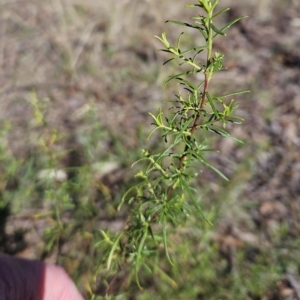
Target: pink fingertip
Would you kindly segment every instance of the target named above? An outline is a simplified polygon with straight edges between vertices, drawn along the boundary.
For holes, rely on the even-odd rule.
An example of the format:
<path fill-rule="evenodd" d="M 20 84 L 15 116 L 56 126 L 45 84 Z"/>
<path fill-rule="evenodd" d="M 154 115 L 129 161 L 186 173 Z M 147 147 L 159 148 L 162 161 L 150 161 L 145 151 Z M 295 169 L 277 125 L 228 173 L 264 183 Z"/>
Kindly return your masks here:
<path fill-rule="evenodd" d="M 64 269 L 58 266 L 52 265 L 46 265 L 45 270 L 44 293 L 42 300 L 84 300 L 84 299 L 77 289 L 74 283 L 67 274 Z"/>

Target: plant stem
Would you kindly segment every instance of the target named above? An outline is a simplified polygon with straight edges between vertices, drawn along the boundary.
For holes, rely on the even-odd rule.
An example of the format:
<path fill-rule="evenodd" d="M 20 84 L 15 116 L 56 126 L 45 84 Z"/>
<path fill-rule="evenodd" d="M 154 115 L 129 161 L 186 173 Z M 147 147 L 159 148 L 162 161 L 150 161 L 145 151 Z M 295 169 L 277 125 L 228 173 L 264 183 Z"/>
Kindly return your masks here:
<path fill-rule="evenodd" d="M 190 135 L 186 138 L 189 140 L 190 140 L 192 136 L 195 132 L 197 128 L 199 122 L 201 110 L 204 106 L 206 102 L 206 94 L 208 90 L 209 82 L 209 75 L 205 73 L 204 86 L 202 94 L 202 98 L 199 106 L 199 110 L 195 118 L 192 126 L 190 131 Z M 177 169 L 179 171 L 181 170 L 184 164 L 184 162 L 187 156 L 187 154 L 183 154 L 180 159 L 179 162 Z M 168 199 L 171 195 L 174 188 L 174 184 L 173 184 L 169 186 L 167 191 L 167 195 Z M 188 145 L 186 144 L 184 152 L 186 152 L 188 149 Z"/>
<path fill-rule="evenodd" d="M 208 47 L 207 48 L 207 59 L 206 63 L 207 69 L 205 73 L 204 84 L 203 90 L 202 93 L 202 97 L 199 105 L 199 109 L 195 118 L 192 126 L 190 130 L 190 134 L 187 138 L 189 142 L 192 136 L 195 132 L 199 124 L 200 114 L 201 116 L 201 111 L 205 105 L 206 101 L 206 95 L 208 91 L 209 83 L 212 73 L 208 68 L 211 62 L 212 50 L 213 31 L 211 26 L 213 11 L 208 12 L 208 20 L 207 29 L 208 33 L 207 42 Z M 179 171 L 183 168 L 185 159 L 186 159 L 187 155 L 188 154 L 183 154 L 180 159 L 179 162 L 177 169 Z M 168 187 L 167 194 L 168 199 L 171 195 L 174 188 L 174 184 L 173 184 Z M 186 144 L 184 151 L 185 153 L 188 149 L 188 145 Z"/>

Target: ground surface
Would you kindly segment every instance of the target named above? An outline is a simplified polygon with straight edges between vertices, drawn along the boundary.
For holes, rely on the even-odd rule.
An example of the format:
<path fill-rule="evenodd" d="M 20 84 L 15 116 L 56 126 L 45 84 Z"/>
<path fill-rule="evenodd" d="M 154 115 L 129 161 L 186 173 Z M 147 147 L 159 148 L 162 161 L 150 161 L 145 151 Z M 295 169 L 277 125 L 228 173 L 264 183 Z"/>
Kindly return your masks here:
<path fill-rule="evenodd" d="M 85 258 L 96 254 L 91 244 L 96 240 L 95 226 L 100 228 L 109 227 L 115 230 L 122 228 L 126 215 L 115 217 L 115 208 L 121 193 L 132 175 L 129 165 L 139 157 L 140 149 L 144 148 L 150 121 L 147 111 L 156 111 L 167 95 L 172 94 L 172 88 L 164 89 L 163 84 L 171 69 L 161 67 L 165 57 L 156 51 L 160 46 L 153 36 L 167 30 L 170 37 L 176 38 L 181 29 L 166 25 L 165 19 L 187 19 L 190 12 L 182 8 L 187 1 L 137 1 L 55 0 L 49 1 L 27 0 L 0 1 L 0 70 L 1 165 L 0 188 L 2 198 L 0 214 L 0 250 L 16 255 L 32 258 L 41 258 L 63 264 L 86 293 L 94 262 Z M 300 90 L 300 4 L 296 1 L 228 1 L 220 2 L 232 8 L 223 21 L 228 21 L 239 15 L 250 16 L 230 29 L 227 38 L 216 40 L 215 48 L 226 56 L 225 66 L 229 69 L 217 76 L 216 85 L 225 92 L 250 88 L 251 93 L 237 99 L 240 103 L 238 112 L 245 120 L 243 124 L 232 129 L 231 134 L 245 141 L 244 147 L 237 146 L 229 140 L 215 141 L 222 155 L 210 157 L 231 180 L 225 184 L 206 169 L 198 183 L 205 191 L 207 209 L 214 209 L 216 213 L 211 239 L 218 246 L 218 255 L 212 257 L 212 267 L 222 260 L 226 266 L 222 279 L 207 279 L 207 284 L 223 286 L 222 292 L 215 294 L 208 288 L 185 297 L 182 286 L 177 299 L 300 299 Z M 64 214 L 61 218 L 71 224 L 59 236 L 56 229 L 51 231 L 53 224 L 51 200 L 54 196 L 44 193 L 44 186 L 40 183 L 41 171 L 54 166 L 63 169 L 69 180 L 82 177 L 82 185 L 70 191 L 73 201 L 87 207 L 82 216 Z M 151 292 L 142 294 L 133 289 L 129 299 L 146 299 L 169 292 L 149 283 Z M 34 108 L 35 92 L 37 99 L 49 99 L 39 102 L 40 109 L 45 111 L 45 122 L 39 123 L 34 115 L 39 113 Z M 235 276 L 261 279 L 257 287 L 249 288 L 252 283 L 238 282 Z M 239 251 L 243 253 L 246 265 L 239 260 Z M 77 224 L 76 217 L 86 221 Z M 243 294 L 244 283 L 249 290 Z M 155 141 L 149 141 L 151 147 L 155 147 Z M 258 266 L 255 274 L 252 265 Z M 99 293 L 104 293 L 100 284 Z"/>

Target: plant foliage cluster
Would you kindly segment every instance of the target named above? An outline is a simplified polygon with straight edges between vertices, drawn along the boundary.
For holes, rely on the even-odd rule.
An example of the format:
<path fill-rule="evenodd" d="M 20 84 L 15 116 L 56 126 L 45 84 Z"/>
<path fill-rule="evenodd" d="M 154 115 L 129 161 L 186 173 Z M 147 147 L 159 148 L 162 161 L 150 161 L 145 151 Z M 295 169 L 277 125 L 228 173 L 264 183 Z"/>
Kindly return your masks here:
<path fill-rule="evenodd" d="M 157 268 L 156 257 L 162 248 L 170 264 L 174 264 L 168 250 L 169 241 L 169 228 L 180 228 L 188 217 L 196 211 L 206 222 L 210 223 L 199 203 L 199 193 L 192 185 L 194 178 L 198 176 L 199 165 L 210 168 L 222 177 L 227 180 L 226 176 L 206 159 L 207 152 L 218 151 L 210 145 L 211 136 L 216 135 L 221 137 L 230 138 L 240 143 L 241 141 L 231 136 L 225 127 L 229 123 L 239 124 L 242 119 L 234 114 L 237 107 L 232 96 L 243 93 L 248 91 L 239 91 L 226 94 L 214 95 L 210 88 L 210 84 L 216 73 L 222 71 L 224 56 L 213 50 L 213 42 L 219 36 L 225 36 L 225 31 L 236 22 L 245 17 L 236 18 L 219 29 L 214 21 L 221 15 L 227 12 L 228 8 L 217 11 L 218 0 L 199 0 L 197 4 L 187 5 L 187 7 L 197 10 L 198 14 L 192 17 L 190 22 L 172 20 L 166 21 L 184 27 L 194 29 L 199 33 L 203 41 L 203 45 L 193 47 L 185 50 L 181 44 L 183 32 L 179 35 L 176 44 L 169 41 L 165 32 L 158 37 L 164 48 L 160 50 L 167 53 L 171 56 L 164 64 L 174 61 L 178 62 L 178 73 L 169 77 L 166 83 L 173 82 L 179 83 L 180 89 L 173 99 L 168 101 L 170 105 L 167 115 L 160 108 L 157 114 L 150 113 L 154 127 L 149 136 L 158 131 L 161 136 L 161 141 L 166 145 L 165 149 L 157 153 L 151 153 L 146 150 L 142 150 L 142 158 L 137 161 L 145 164 L 145 168 L 137 173 L 136 177 L 139 181 L 124 194 L 119 210 L 125 202 L 129 204 L 130 215 L 126 228 L 111 238 L 109 233 L 102 231 L 104 239 L 99 244 L 106 249 L 107 270 L 116 270 L 121 266 L 130 265 L 134 271 L 137 284 L 141 287 L 139 280 L 139 270 L 142 268 L 151 272 Z"/>

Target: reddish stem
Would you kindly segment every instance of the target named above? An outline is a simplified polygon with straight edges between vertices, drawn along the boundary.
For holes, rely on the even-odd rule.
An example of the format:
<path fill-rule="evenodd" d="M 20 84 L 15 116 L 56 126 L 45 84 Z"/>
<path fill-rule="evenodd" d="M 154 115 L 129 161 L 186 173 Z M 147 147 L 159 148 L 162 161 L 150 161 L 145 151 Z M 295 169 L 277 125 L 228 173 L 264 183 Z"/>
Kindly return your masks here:
<path fill-rule="evenodd" d="M 209 78 L 208 74 L 205 74 L 204 84 L 201 102 L 200 102 L 199 106 L 199 110 L 195 118 L 192 126 L 190 130 L 190 136 L 187 138 L 190 140 L 192 135 L 193 135 L 197 128 L 199 122 L 200 116 L 200 112 L 203 108 L 206 102 L 206 94 L 208 90 L 209 82 Z M 177 170 L 181 170 L 184 164 L 184 162 L 187 156 L 187 154 L 183 154 L 180 159 L 179 162 L 177 169 Z M 167 198 L 169 198 L 174 188 L 173 189 L 173 185 L 171 185 L 168 187 L 167 194 Z M 188 148 L 186 144 L 185 150 L 185 152 Z"/>

